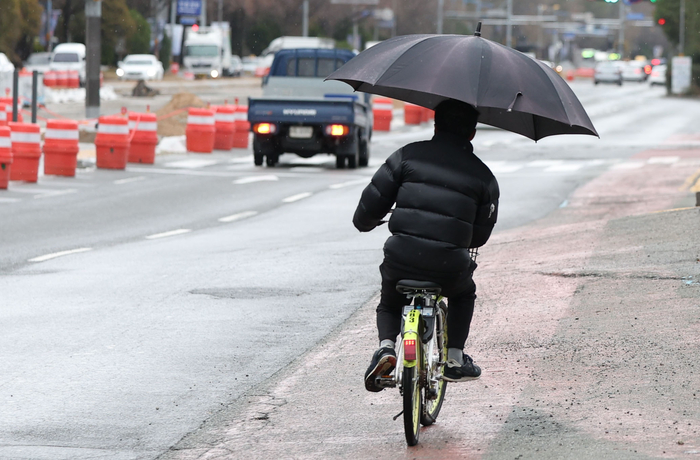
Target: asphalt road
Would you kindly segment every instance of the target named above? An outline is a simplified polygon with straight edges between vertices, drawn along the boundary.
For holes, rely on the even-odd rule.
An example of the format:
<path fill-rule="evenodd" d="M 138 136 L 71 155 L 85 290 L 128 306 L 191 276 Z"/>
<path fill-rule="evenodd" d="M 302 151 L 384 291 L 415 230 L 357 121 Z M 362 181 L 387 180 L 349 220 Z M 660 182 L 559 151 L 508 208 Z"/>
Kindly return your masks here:
<path fill-rule="evenodd" d="M 255 168 L 249 149 L 210 155 L 168 155 L 159 157 L 155 166 L 129 165 L 125 171 L 81 170 L 75 178 L 41 177 L 38 184 L 14 183 L 0 195 L 0 233 L 4 242 L 0 254 L 0 369 L 0 458 L 26 459 L 91 458 L 147 459 L 157 457 L 249 389 L 274 375 L 300 354 L 310 349 L 375 294 L 379 283 L 378 269 L 386 228 L 364 235 L 355 231 L 350 222 L 360 192 L 382 160 L 403 143 L 430 137 L 431 127 L 417 127 L 374 136 L 370 168 L 335 170 L 332 156 L 305 160 L 285 155 L 278 168 Z M 517 228 L 565 205 L 574 190 L 611 168 L 639 168 L 668 159 L 629 160 L 633 155 L 654 145 L 680 146 L 688 143 L 680 134 L 690 132 L 700 110 L 693 101 L 663 97 L 663 90 L 642 85 L 598 86 L 578 81 L 574 85 L 602 138 L 575 136 L 545 139 L 537 143 L 489 128 L 478 131 L 474 150 L 491 166 L 502 188 L 502 204 L 497 232 Z"/>

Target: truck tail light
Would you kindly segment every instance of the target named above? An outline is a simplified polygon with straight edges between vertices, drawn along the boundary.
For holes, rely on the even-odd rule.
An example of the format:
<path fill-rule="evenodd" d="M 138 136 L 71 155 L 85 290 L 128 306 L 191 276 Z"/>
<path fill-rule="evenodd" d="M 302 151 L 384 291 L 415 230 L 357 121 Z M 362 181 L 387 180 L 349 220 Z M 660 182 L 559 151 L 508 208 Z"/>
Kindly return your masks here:
<path fill-rule="evenodd" d="M 275 133 L 277 129 L 275 124 L 269 123 L 258 123 L 253 126 L 253 131 L 258 134 L 273 134 Z"/>
<path fill-rule="evenodd" d="M 349 132 L 349 127 L 345 125 L 339 124 L 333 124 L 327 126 L 325 131 L 327 135 L 337 137 L 346 136 Z"/>

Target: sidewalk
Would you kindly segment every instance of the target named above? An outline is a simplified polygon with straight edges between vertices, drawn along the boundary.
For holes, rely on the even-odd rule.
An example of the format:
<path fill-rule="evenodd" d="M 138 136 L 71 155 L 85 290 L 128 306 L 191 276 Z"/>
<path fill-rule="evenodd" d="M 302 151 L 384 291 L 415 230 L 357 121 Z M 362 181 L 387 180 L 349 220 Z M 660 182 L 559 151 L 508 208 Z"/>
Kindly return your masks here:
<path fill-rule="evenodd" d="M 610 170 L 580 189 L 569 199 L 567 206 L 530 225 L 495 235 L 481 252 L 476 279 L 479 297 L 467 350 L 484 371 L 480 381 L 450 385 L 438 423 L 422 430 L 418 447 L 406 448 L 401 418 L 391 421 L 402 408 L 398 391 L 365 392 L 361 378 L 376 345 L 374 319 L 375 298 L 363 306 L 343 326 L 272 379 L 220 411 L 160 458 L 165 459 L 292 458 L 345 458 L 353 460 L 383 458 L 454 459 L 590 459 L 693 458 L 700 454 L 700 299 L 700 215 L 689 178 L 700 170 L 700 150 L 685 151 L 682 160 L 674 164 L 657 163 L 638 169 Z M 678 151 L 654 151 L 653 156 L 678 155 Z"/>

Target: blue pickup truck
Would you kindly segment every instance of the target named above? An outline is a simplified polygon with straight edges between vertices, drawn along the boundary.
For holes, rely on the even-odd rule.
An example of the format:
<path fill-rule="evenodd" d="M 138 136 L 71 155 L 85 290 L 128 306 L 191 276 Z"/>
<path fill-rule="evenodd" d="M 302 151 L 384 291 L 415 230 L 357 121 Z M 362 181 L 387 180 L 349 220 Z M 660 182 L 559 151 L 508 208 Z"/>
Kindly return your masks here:
<path fill-rule="evenodd" d="M 370 151 L 369 145 L 372 133 L 372 110 L 369 95 L 365 93 L 354 93 L 350 86 L 336 81 L 324 81 L 325 77 L 354 57 L 355 53 L 347 49 L 283 49 L 276 53 L 268 75 L 263 79 L 263 97 L 249 99 L 248 119 L 254 134 L 253 149 L 255 165 L 262 166 L 264 161 L 268 167 L 275 166 L 283 153 L 294 153 L 306 159 L 320 153 L 336 155 L 336 168 L 368 166 Z"/>

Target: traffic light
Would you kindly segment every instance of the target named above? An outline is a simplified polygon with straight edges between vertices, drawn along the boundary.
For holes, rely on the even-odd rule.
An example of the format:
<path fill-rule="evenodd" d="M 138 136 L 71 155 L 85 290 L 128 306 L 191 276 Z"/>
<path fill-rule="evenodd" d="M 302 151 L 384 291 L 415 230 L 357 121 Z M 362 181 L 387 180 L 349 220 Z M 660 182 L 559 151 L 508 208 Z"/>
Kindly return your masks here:
<path fill-rule="evenodd" d="M 666 22 L 665 18 L 659 18 L 657 22 L 659 26 L 660 25 L 663 26 Z"/>

